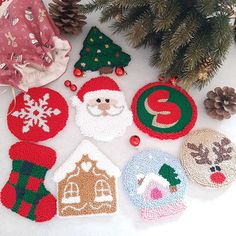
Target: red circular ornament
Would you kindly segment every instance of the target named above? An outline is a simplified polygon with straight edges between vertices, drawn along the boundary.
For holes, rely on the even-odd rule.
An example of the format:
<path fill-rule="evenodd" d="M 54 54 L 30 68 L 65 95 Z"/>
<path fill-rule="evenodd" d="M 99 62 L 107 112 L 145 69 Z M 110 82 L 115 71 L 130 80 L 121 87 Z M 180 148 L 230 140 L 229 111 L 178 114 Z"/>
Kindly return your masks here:
<path fill-rule="evenodd" d="M 140 142 L 140 137 L 136 135 L 132 136 L 130 139 L 130 143 L 131 145 L 136 147 L 139 146 Z"/>
<path fill-rule="evenodd" d="M 64 83 L 65 87 L 70 87 L 71 85 L 71 81 L 70 80 L 66 80 Z"/>
<path fill-rule="evenodd" d="M 83 75 L 83 71 L 81 69 L 77 68 L 75 68 L 74 71 L 74 75 L 77 77 L 82 77 Z"/>
<path fill-rule="evenodd" d="M 194 126 L 197 119 L 197 108 L 195 103 L 191 96 L 187 92 L 181 88 L 177 86 L 170 83 L 158 82 L 148 84 L 139 90 L 134 97 L 132 103 L 131 107 L 134 115 L 134 121 L 137 127 L 142 131 L 152 137 L 163 139 L 176 139 L 184 136 L 189 133 Z"/>
<path fill-rule="evenodd" d="M 119 76 L 123 76 L 125 73 L 125 71 L 123 67 L 117 67 L 115 70 L 116 75 Z"/>
<path fill-rule="evenodd" d="M 71 91 L 75 92 L 76 90 L 77 92 L 77 86 L 74 84 L 73 83 L 70 87 Z"/>
<path fill-rule="evenodd" d="M 37 142 L 46 140 L 55 136 L 65 127 L 68 117 L 68 107 L 67 103 L 63 97 L 57 92 L 53 90 L 46 88 L 33 88 L 26 93 L 22 93 L 17 96 L 14 102 L 14 99 L 9 107 L 7 119 L 9 130 L 20 140 Z"/>

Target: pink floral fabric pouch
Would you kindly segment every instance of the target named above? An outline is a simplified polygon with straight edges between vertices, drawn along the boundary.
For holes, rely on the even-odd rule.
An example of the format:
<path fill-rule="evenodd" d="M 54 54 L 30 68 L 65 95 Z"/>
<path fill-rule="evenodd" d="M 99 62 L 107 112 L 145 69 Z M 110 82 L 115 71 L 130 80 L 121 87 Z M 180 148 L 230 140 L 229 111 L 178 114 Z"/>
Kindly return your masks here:
<path fill-rule="evenodd" d="M 29 88 L 42 86 L 55 80 L 61 76 L 66 70 L 69 59 L 68 53 L 71 49 L 69 42 L 60 38 L 59 32 L 49 16 L 47 11 L 42 1 L 40 0 L 7 0 L 3 1 L 1 0 L 0 13 L 0 84 L 10 85 L 24 91 L 28 91 Z"/>

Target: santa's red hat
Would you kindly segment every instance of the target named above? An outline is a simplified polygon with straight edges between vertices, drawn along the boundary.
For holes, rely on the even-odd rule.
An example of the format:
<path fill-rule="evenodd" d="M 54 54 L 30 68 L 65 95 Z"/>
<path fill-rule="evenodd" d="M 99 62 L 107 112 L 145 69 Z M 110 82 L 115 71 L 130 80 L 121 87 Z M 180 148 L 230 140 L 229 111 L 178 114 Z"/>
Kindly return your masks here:
<path fill-rule="evenodd" d="M 108 77 L 102 76 L 100 77 L 94 78 L 85 83 L 80 89 L 77 94 L 77 96 L 81 102 L 83 102 L 89 99 L 97 98 L 101 97 L 108 98 L 112 98 L 120 100 L 121 98 L 122 100 L 124 99 L 124 95 L 123 94 L 120 90 L 119 86 L 116 84 L 114 80 Z"/>

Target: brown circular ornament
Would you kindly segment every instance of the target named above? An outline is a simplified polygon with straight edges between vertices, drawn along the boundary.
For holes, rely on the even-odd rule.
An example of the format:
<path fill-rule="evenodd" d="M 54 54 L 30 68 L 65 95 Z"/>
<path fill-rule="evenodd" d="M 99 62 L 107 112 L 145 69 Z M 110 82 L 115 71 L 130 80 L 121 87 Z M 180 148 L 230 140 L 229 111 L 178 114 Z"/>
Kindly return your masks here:
<path fill-rule="evenodd" d="M 193 132 L 188 135 L 182 146 L 181 157 L 181 161 L 184 168 L 187 174 L 191 180 L 205 187 L 218 188 L 229 185 L 231 183 L 236 179 L 236 146 L 224 135 L 216 131 L 209 129 L 202 129 Z"/>

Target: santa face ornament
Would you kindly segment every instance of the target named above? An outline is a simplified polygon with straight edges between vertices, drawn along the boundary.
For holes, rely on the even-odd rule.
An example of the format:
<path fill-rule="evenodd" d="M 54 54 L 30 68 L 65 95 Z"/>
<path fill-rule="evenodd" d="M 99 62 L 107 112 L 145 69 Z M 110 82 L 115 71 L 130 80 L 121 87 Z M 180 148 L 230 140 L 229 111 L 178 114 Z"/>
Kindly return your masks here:
<path fill-rule="evenodd" d="M 203 130 L 198 130 L 189 134 L 182 147 L 181 160 L 184 168 L 190 179 L 199 184 L 203 186 L 214 188 L 219 188 L 228 185 L 233 182 L 236 178 L 236 152 L 235 145 L 226 137 L 222 134 L 216 131 L 208 129 L 201 129 Z"/>
<path fill-rule="evenodd" d="M 129 109 L 125 100 L 124 94 L 120 90 L 117 84 L 113 80 L 108 77 L 100 77 L 92 79 L 83 85 L 76 96 L 72 98 L 72 103 L 76 110 L 76 123 L 79 127 L 83 135 L 102 141 L 110 141 L 119 136 L 123 136 L 128 126 L 132 125 L 133 118 L 132 113 Z"/>
<path fill-rule="evenodd" d="M 187 179 L 181 166 L 178 160 L 173 157 L 169 154 L 158 150 L 152 149 L 154 150 L 147 150 L 139 153 L 132 158 L 128 163 L 123 172 L 123 181 L 124 187 L 132 203 L 140 210 L 142 218 L 149 220 L 157 220 L 163 217 L 174 215 L 183 211 L 186 207 L 182 201 L 185 193 Z"/>

